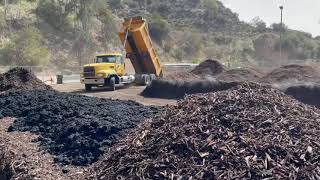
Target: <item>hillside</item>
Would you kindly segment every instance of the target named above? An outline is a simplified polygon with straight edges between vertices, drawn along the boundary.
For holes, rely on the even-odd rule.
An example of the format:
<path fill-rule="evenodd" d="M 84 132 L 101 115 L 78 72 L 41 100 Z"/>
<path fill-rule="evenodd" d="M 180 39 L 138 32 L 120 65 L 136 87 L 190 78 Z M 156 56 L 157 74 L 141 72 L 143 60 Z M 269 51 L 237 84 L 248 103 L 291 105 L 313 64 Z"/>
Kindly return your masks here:
<path fill-rule="evenodd" d="M 258 18 L 249 23 L 240 21 L 237 14 L 224 6 L 221 2 L 214 0 L 190 0 L 186 1 L 176 0 L 147 1 L 143 0 L 94 0 L 90 1 L 74 0 L 63 1 L 45 0 L 22 0 L 11 2 L 5 6 L 4 1 L 0 1 L 0 65 L 24 65 L 31 66 L 53 65 L 57 70 L 70 69 L 76 70 L 93 58 L 94 54 L 98 52 L 122 50 L 116 33 L 123 17 L 142 15 L 149 20 L 149 27 L 152 38 L 155 42 L 162 60 L 166 62 L 198 62 L 207 58 L 213 58 L 220 59 L 230 66 L 249 65 L 263 65 L 268 66 L 308 59 L 320 60 L 320 38 L 313 38 L 310 34 L 292 30 L 287 27 L 284 28 L 283 54 L 285 62 L 279 62 L 279 37 L 280 27 L 278 23 L 267 28 L 265 23 Z"/>

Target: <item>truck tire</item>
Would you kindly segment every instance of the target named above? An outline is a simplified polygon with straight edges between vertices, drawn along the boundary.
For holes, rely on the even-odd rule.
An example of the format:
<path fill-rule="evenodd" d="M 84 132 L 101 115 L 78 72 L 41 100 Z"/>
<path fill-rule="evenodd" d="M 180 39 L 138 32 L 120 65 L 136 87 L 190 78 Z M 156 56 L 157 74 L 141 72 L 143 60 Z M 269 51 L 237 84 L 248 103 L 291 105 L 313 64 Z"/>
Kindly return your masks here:
<path fill-rule="evenodd" d="M 87 91 L 91 91 L 92 89 L 92 85 L 88 84 L 85 84 L 85 90 Z"/>
<path fill-rule="evenodd" d="M 116 82 L 115 77 L 111 77 L 110 80 L 110 86 L 112 91 L 115 91 L 116 90 L 115 85 Z"/>
<path fill-rule="evenodd" d="M 151 77 L 148 75 L 143 75 L 143 77 L 142 77 L 144 85 L 148 85 L 147 86 L 151 83 Z"/>

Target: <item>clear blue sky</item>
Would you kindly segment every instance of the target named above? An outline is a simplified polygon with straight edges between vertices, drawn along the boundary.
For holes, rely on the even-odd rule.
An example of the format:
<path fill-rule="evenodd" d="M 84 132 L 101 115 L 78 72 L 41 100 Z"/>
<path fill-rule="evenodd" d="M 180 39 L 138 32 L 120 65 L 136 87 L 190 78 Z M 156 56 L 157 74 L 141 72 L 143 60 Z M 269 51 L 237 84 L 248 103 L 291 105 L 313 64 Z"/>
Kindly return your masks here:
<path fill-rule="evenodd" d="M 240 19 L 249 22 L 255 17 L 258 16 L 263 20 L 269 25 L 275 22 L 280 22 L 280 9 L 278 8 L 279 4 L 284 4 L 284 23 L 292 29 L 300 30 L 311 33 L 315 36 L 320 35 L 320 0 L 219 0 L 235 12 L 239 14 Z"/>

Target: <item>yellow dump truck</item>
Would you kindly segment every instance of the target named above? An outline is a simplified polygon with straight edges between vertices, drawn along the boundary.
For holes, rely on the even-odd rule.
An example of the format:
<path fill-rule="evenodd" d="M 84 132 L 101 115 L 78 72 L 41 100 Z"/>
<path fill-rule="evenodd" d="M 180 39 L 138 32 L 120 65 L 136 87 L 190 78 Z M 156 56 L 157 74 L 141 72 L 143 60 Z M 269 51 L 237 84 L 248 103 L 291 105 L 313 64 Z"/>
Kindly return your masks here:
<path fill-rule="evenodd" d="M 114 91 L 117 84 L 136 83 L 140 85 L 147 85 L 154 79 L 162 75 L 162 66 L 149 34 L 147 23 L 142 17 L 135 17 L 133 18 L 126 18 L 123 23 L 119 36 L 122 43 L 123 43 L 126 54 L 124 56 L 120 53 L 110 53 L 97 55 L 94 63 L 85 65 L 81 77 L 81 83 L 85 84 L 85 89 L 89 91 L 92 87 L 109 86 Z M 129 58 L 135 70 L 136 75 L 129 75 L 126 73 L 125 58 Z"/>

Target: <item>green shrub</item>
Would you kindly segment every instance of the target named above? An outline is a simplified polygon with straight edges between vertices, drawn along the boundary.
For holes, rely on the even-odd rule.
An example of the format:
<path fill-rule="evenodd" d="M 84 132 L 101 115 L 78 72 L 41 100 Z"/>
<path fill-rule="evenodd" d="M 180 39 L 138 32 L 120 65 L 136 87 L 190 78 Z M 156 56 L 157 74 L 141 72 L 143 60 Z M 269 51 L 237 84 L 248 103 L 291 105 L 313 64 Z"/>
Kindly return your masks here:
<path fill-rule="evenodd" d="M 166 38 L 170 31 L 170 25 L 165 19 L 158 15 L 154 15 L 156 16 L 153 16 L 148 20 L 149 24 L 149 29 L 151 37 L 155 40 L 159 42 L 160 42 Z"/>
<path fill-rule="evenodd" d="M 2 31 L 6 28 L 7 25 L 5 19 L 4 11 L 0 6 L 0 31 Z M 1 32 L 0 33 L 1 35 Z"/>
<path fill-rule="evenodd" d="M 6 43 L 0 51 L 1 57 L 5 65 L 14 65 L 33 66 L 44 65 L 48 63 L 50 56 L 49 50 L 42 46 L 42 37 L 40 33 L 36 28 L 32 27 L 27 27 L 20 31 L 12 37 L 10 42 Z"/>
<path fill-rule="evenodd" d="M 176 60 L 180 62 L 183 61 L 183 60 L 185 56 L 185 52 L 181 49 L 174 49 L 173 52 L 172 57 L 176 59 Z"/>
<path fill-rule="evenodd" d="M 191 63 L 194 64 L 200 64 L 201 61 L 198 59 L 193 59 Z"/>
<path fill-rule="evenodd" d="M 282 39 L 282 48 L 290 54 L 289 58 L 294 59 L 301 59 L 316 58 L 317 56 L 317 49 L 319 45 L 311 39 L 309 34 L 307 33 L 300 32 L 296 31 L 289 31 L 285 33 L 284 32 Z M 279 49 L 280 47 L 280 40 L 279 38 L 277 42 L 275 45 L 275 49 Z"/>
<path fill-rule="evenodd" d="M 217 14 L 218 6 L 217 1 L 215 0 L 204 0 L 204 4 L 206 11 L 206 18 L 209 20 L 211 20 L 215 18 Z"/>
<path fill-rule="evenodd" d="M 36 10 L 37 15 L 44 20 L 49 24 L 55 28 L 61 30 L 65 31 L 66 30 L 70 30 L 71 25 L 70 23 L 72 22 L 68 21 L 68 13 L 69 12 L 65 11 L 65 7 L 53 0 L 40 0 L 42 1 L 38 1 L 38 6 Z"/>
<path fill-rule="evenodd" d="M 108 0 L 108 3 L 111 7 L 116 8 L 120 8 L 122 4 L 121 2 L 123 1 L 120 0 Z"/>
<path fill-rule="evenodd" d="M 188 40 L 187 40 L 183 49 L 189 57 L 197 57 L 202 49 L 203 49 L 203 46 L 204 42 L 201 36 L 201 35 L 193 33 L 188 38 Z"/>

